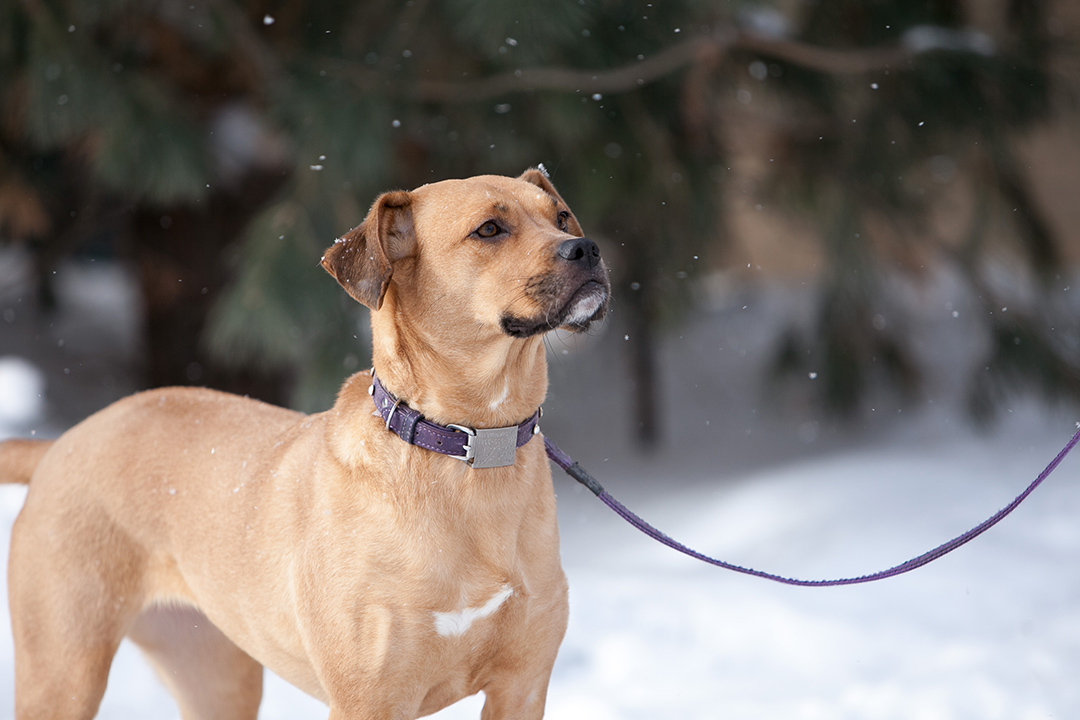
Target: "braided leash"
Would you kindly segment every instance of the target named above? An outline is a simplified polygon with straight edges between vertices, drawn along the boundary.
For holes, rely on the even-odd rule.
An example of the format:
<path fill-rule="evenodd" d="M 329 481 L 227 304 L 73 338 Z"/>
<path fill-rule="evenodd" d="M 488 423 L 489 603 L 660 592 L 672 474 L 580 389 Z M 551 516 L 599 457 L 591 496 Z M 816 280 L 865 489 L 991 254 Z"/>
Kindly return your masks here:
<path fill-rule="evenodd" d="M 671 548 L 689 556 L 721 568 L 789 585 L 812 587 L 824 587 L 862 584 L 901 575 L 923 566 L 966 544 L 991 528 L 1015 510 L 1057 467 L 1080 440 L 1079 430 L 1059 453 L 1028 487 L 1008 505 L 983 522 L 964 533 L 917 557 L 885 570 L 862 576 L 829 580 L 799 580 L 748 568 L 712 558 L 696 551 L 676 541 L 650 525 L 615 499 L 591 476 L 577 463 L 546 437 L 544 441 L 548 457 L 568 474 L 591 491 L 612 510 L 643 533 Z"/>

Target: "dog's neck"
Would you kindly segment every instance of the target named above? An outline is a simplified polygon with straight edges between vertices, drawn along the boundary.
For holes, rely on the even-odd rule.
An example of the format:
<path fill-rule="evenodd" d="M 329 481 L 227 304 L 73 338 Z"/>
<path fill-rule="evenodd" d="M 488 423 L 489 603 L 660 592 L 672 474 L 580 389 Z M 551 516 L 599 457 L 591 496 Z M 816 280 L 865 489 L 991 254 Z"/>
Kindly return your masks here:
<path fill-rule="evenodd" d="M 547 367 L 542 338 L 516 339 L 501 333 L 480 331 L 466 341 L 448 338 L 445 333 L 430 333 L 410 324 L 399 315 L 394 319 L 384 310 L 372 315 L 373 347 L 373 362 L 382 383 L 393 394 L 428 419 L 441 424 L 456 424 L 480 428 L 502 427 L 517 424 L 530 417 L 543 402 L 547 387 Z"/>

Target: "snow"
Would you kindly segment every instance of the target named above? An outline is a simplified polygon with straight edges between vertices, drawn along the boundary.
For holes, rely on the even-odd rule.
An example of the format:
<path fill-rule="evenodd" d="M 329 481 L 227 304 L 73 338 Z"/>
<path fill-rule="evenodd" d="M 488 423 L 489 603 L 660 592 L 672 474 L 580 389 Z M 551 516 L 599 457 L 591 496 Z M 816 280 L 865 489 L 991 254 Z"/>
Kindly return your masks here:
<path fill-rule="evenodd" d="M 1080 716 L 1080 573 L 1076 570 L 1080 549 L 1080 453 L 1065 460 L 1048 482 L 1013 515 L 972 544 L 912 574 L 871 585 L 827 589 L 787 587 L 718 570 L 679 555 L 640 535 L 564 476 L 557 475 L 564 562 L 571 584 L 571 621 L 550 685 L 547 716 L 564 720 L 625 720 L 665 718 L 924 720 L 967 718 L 1008 720 Z M 697 474 L 665 494 L 658 482 L 643 492 L 638 478 L 602 477 L 601 468 L 591 468 L 608 490 L 674 537 L 704 552 L 773 572 L 813 578 L 858 574 L 895 564 L 966 530 L 1009 502 L 1057 453 L 1074 431 L 1070 423 L 1028 417 L 987 436 L 902 432 L 889 441 L 749 473 L 716 485 L 701 468 L 670 468 L 672 478 L 686 472 Z M 170 699 L 133 647 L 125 645 L 116 659 L 100 718 L 179 717 Z M 326 708 L 269 674 L 260 718 L 326 717 Z M 0 631 L 0 720 L 12 718 L 12 644 L 6 621 Z M 10 528 L 26 489 L 0 486 L 0 556 L 6 564 Z M 478 717 L 482 699 L 476 696 L 437 714 L 445 720 Z"/>
<path fill-rule="evenodd" d="M 44 376 L 38 368 L 24 358 L 9 355 L 0 357 L 0 437 L 14 434 L 18 430 L 40 419 L 44 405 L 43 397 L 45 386 Z"/>
<path fill-rule="evenodd" d="M 791 588 L 721 572 L 611 528 L 612 553 L 588 553 L 589 563 L 568 562 L 575 597 L 569 633 L 553 683 L 552 717 L 574 717 L 556 711 L 561 701 L 601 703 L 609 717 L 621 718 L 1027 718 L 1076 717 L 1080 695 L 1072 679 L 1080 665 L 1080 575 L 1072 571 L 1080 546 L 1080 489 L 1075 485 L 1080 457 L 1067 459 L 1050 482 L 1013 516 L 970 546 L 912 574 L 873 585 L 831 589 Z M 751 566 L 813 579 L 858 574 L 899 563 L 974 525 L 1013 498 L 1069 438 L 1059 430 L 1058 437 L 1018 446 L 1004 438 L 975 440 L 933 448 L 905 444 L 800 463 L 759 474 L 705 498 L 700 491 L 682 492 L 648 514 L 690 545 Z"/>
<path fill-rule="evenodd" d="M 931 25 L 919 25 L 906 29 L 901 38 L 902 45 L 911 53 L 917 54 L 935 51 L 969 52 L 986 57 L 992 57 L 996 51 L 994 40 L 984 33 L 972 28 L 957 29 Z"/>

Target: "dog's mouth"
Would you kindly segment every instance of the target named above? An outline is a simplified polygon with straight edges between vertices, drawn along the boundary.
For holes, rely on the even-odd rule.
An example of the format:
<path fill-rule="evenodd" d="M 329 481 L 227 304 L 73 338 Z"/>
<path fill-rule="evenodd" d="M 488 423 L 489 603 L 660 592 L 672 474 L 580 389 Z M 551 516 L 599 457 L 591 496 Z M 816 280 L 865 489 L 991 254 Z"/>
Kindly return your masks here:
<path fill-rule="evenodd" d="M 561 324 L 584 330 L 595 320 L 600 319 L 605 312 L 609 294 L 608 287 L 597 280 L 591 279 L 582 285 L 571 297 L 565 307 L 563 320 Z"/>
<path fill-rule="evenodd" d="M 552 303 L 552 309 L 540 316 L 530 317 L 520 317 L 507 312 L 501 318 L 502 329 L 507 334 L 516 338 L 527 338 L 562 327 L 577 332 L 586 331 L 592 323 L 601 319 L 605 315 L 610 295 L 610 287 L 605 274 L 590 278 L 570 293 L 564 301 Z M 549 283 L 541 282 L 536 284 L 536 289 L 545 288 Z M 544 294 L 541 290 L 538 294 Z"/>

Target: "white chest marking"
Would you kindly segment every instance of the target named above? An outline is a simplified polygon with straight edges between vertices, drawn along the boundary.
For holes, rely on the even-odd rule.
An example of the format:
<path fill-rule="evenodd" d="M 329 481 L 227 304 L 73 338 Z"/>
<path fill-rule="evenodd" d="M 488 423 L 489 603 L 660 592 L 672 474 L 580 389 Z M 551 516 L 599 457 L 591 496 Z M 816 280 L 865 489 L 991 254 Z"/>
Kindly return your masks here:
<path fill-rule="evenodd" d="M 504 387 L 500 396 L 494 400 L 489 404 L 489 408 L 494 411 L 506 400 L 509 395 L 509 379 L 507 378 L 504 382 Z"/>
<path fill-rule="evenodd" d="M 486 618 L 494 614 L 513 593 L 513 588 L 509 585 L 503 585 L 499 592 L 481 606 L 470 608 L 455 612 L 434 612 L 435 629 L 440 636 L 449 637 L 457 637 L 463 635 L 475 621 Z"/>

